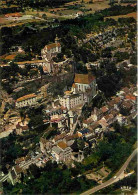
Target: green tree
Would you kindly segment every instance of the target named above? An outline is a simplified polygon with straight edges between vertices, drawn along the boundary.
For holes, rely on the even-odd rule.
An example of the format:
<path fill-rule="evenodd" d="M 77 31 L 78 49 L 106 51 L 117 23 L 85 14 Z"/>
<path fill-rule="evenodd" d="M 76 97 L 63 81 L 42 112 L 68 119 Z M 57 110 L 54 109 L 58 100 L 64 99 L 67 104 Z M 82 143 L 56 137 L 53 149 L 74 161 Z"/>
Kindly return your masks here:
<path fill-rule="evenodd" d="M 32 116 L 29 122 L 28 126 L 33 129 L 34 128 L 38 126 L 42 126 L 44 124 L 43 121 L 43 117 L 41 115 L 37 115 L 33 117 Z"/>

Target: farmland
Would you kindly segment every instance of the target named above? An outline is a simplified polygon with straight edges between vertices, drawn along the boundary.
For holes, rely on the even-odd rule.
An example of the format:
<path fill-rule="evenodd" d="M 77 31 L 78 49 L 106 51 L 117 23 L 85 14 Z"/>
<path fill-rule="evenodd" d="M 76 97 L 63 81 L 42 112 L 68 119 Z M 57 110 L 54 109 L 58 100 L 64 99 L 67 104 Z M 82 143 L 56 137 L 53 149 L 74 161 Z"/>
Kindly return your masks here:
<path fill-rule="evenodd" d="M 133 17 L 135 20 L 137 17 L 137 13 L 135 12 L 133 12 L 125 15 L 121 15 L 115 16 L 106 17 L 103 19 L 110 18 L 111 18 L 117 21 L 119 17 L 120 18 L 126 18 Z"/>

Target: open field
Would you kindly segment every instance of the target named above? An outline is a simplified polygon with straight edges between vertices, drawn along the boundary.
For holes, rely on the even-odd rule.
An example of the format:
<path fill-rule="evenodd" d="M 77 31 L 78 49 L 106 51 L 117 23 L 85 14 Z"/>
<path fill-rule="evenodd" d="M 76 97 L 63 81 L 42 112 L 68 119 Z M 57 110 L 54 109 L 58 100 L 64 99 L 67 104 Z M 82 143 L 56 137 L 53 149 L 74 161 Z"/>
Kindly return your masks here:
<path fill-rule="evenodd" d="M 109 18 L 113 18 L 114 20 L 118 20 L 118 18 L 123 18 L 134 17 L 132 18 L 137 19 L 137 13 L 135 12 L 133 12 L 125 15 L 121 15 L 115 16 L 106 17 L 103 19 Z"/>
<path fill-rule="evenodd" d="M 16 18 L 12 17 L 6 18 L 4 14 L 2 15 L 0 15 L 0 25 L 1 27 L 6 26 L 10 27 L 12 26 L 21 25 L 30 22 L 37 22 L 40 20 L 43 14 L 46 14 L 47 18 L 50 19 L 56 18 L 60 20 L 69 19 L 73 17 L 73 15 L 80 11 L 84 12 L 84 14 L 88 14 L 93 13 L 98 10 L 107 8 L 109 7 L 108 2 L 109 4 L 109 0 L 107 0 L 103 2 L 96 2 L 91 4 L 87 3 L 90 1 L 88 0 L 84 0 L 83 4 L 81 0 L 78 1 L 70 2 L 60 7 L 54 8 L 53 9 L 49 8 L 49 9 L 47 8 L 43 11 L 31 10 L 33 9 L 27 10 L 23 13 L 21 13 L 22 17 L 20 18 Z M 40 18 L 40 19 L 32 19 L 27 16 L 37 17 L 36 16 Z M 75 6 L 78 6 L 78 8 L 75 8 Z M 71 7 L 72 5 L 72 9 Z M 92 10 L 89 10 L 90 9 Z"/>
<path fill-rule="evenodd" d="M 17 18 L 13 17 L 6 18 L 5 15 L 0 15 L 0 27 L 6 26 L 9 27 L 22 25 L 28 23 L 36 22 L 37 23 L 42 20 L 44 21 L 44 19 L 42 17 L 43 14 L 46 14 L 48 22 L 49 21 L 53 19 L 64 20 L 68 19 L 75 18 L 77 14 L 81 12 L 82 15 L 92 14 L 96 11 L 111 7 L 109 5 L 109 0 L 107 0 L 99 2 L 90 3 L 89 4 L 90 0 L 77 0 L 79 1 L 75 1 L 67 3 L 59 7 L 55 8 L 44 8 L 44 11 L 34 10 L 30 8 L 31 9 L 27 10 L 23 13 L 21 13 L 22 17 Z M 136 19 L 136 12 L 125 15 L 117 16 L 110 17 L 108 18 L 113 18 L 116 20 L 121 17 L 133 17 Z M 120 3 L 122 4 L 120 5 L 128 5 L 126 4 Z"/>

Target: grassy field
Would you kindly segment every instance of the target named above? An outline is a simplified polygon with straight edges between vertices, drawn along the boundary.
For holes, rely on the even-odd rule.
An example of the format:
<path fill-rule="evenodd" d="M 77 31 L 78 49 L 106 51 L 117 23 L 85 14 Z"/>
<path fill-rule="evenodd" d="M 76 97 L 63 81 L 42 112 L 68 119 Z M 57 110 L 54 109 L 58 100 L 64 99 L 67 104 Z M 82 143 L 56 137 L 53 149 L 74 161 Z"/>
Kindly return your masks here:
<path fill-rule="evenodd" d="M 125 15 L 121 15 L 115 16 L 106 17 L 103 19 L 109 18 L 113 18 L 114 20 L 118 20 L 118 18 L 125 18 L 132 17 L 136 19 L 137 17 L 137 13 L 135 12 L 133 12 Z"/>
<path fill-rule="evenodd" d="M 71 15 L 75 14 L 80 11 L 84 12 L 84 14 L 94 13 L 95 11 L 107 8 L 109 7 L 108 2 L 109 4 L 109 0 L 108 0 L 101 2 L 96 2 L 91 4 L 87 3 L 90 1 L 88 0 L 84 0 L 82 4 L 82 0 L 78 0 L 80 1 L 76 1 L 68 3 L 67 3 L 63 6 L 51 9 L 52 8 L 46 8 L 45 11 L 38 11 L 30 9 L 31 10 L 27 10 L 21 15 L 29 15 L 36 16 L 41 18 L 43 14 L 46 14 L 48 19 L 51 19 L 56 18 L 60 20 L 69 19 L 71 18 Z M 19 21 L 20 20 L 14 20 L 14 18 L 12 18 L 6 19 L 5 15 L 0 15 L 0 25 L 1 27 L 6 26 L 10 27 L 12 26 L 21 25 L 30 22 L 38 22 L 38 20 L 32 20 L 28 19 Z M 78 9 L 74 8 L 74 7 L 78 6 Z M 89 12 L 88 9 L 91 9 Z M 71 6 L 75 6 L 71 8 Z"/>
<path fill-rule="evenodd" d="M 36 22 L 37 24 L 41 19 L 43 14 L 46 14 L 48 20 L 56 19 L 60 20 L 64 20 L 76 17 L 76 15 L 75 14 L 81 11 L 81 13 L 85 15 L 89 14 L 93 14 L 96 11 L 111 7 L 109 5 L 109 0 L 104 0 L 103 2 L 99 2 L 89 3 L 90 0 L 77 0 L 79 1 L 75 1 L 67 3 L 59 7 L 51 9 L 52 8 L 45 8 L 44 11 L 40 11 L 34 10 L 33 9 L 27 10 L 23 13 L 21 13 L 23 17 L 24 16 L 28 16 L 26 15 L 37 17 L 37 19 L 29 19 L 15 20 L 14 18 L 10 18 L 6 19 L 5 15 L 0 15 L 0 27 L 6 26 L 10 27 L 18 25 L 22 25 L 26 23 Z M 116 20 L 121 17 L 134 17 L 136 20 L 136 12 L 125 15 L 118 16 L 114 16 L 109 18 L 113 18 Z M 122 2 L 121 5 L 124 5 Z"/>

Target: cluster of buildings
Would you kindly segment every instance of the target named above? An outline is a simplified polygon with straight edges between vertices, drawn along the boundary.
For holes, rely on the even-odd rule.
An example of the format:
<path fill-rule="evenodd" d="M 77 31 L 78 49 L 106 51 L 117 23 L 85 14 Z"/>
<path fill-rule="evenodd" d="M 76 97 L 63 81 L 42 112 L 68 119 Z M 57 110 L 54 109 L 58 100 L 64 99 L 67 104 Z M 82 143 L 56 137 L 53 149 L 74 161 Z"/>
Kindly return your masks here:
<path fill-rule="evenodd" d="M 84 150 L 89 147 L 93 148 L 97 145 L 97 138 L 98 140 L 103 138 L 103 133 L 109 131 L 114 131 L 113 126 L 114 122 L 118 122 L 120 125 L 124 125 L 129 123 L 133 118 L 134 120 L 137 114 L 136 109 L 136 95 L 134 91 L 134 88 L 129 89 L 126 87 L 121 90 L 117 95 L 117 96 L 112 97 L 110 101 L 104 106 L 100 109 L 96 108 L 91 112 L 91 116 L 82 122 L 81 130 L 78 130 L 75 134 L 71 134 L 68 130 L 68 132 L 63 132 L 60 134 L 55 136 L 55 137 L 48 140 L 46 138 L 42 137 L 40 140 L 40 146 L 41 152 L 52 156 L 53 160 L 55 160 L 58 162 L 66 162 L 71 160 L 75 160 L 79 162 L 80 162 L 84 159 L 83 152 Z M 74 151 L 74 144 L 76 139 L 82 139 L 84 142 L 84 146 L 83 151 L 75 152 Z M 126 114 L 122 113 L 122 109 L 126 109 Z"/>
<path fill-rule="evenodd" d="M 70 161 L 70 160 L 74 160 L 74 159 L 77 161 L 80 162 L 84 159 L 83 152 L 81 151 L 75 152 L 75 154 L 74 153 L 73 149 L 73 145 L 76 139 L 81 137 L 78 132 L 76 134 L 70 135 L 70 133 L 64 133 L 57 135 L 49 140 L 46 139 L 42 137 L 40 140 L 40 148 L 41 152 L 47 155 L 52 156 L 52 160 L 55 161 L 60 162 L 64 162 L 66 163 Z M 75 157 L 77 153 L 77 157 L 75 158 L 74 158 L 74 154 L 75 155 Z"/>
<path fill-rule="evenodd" d="M 127 88 L 123 88 L 117 95 L 118 96 L 112 97 L 112 98 L 106 105 L 99 109 L 95 108 L 94 109 L 91 113 L 91 115 L 88 119 L 83 121 L 83 127 L 88 128 L 91 130 L 98 131 L 99 127 L 103 132 L 105 131 L 112 130 L 112 125 L 114 122 L 118 122 L 120 125 L 124 125 L 129 123 L 130 121 L 131 120 L 135 118 L 137 114 L 136 109 L 136 96 L 134 92 L 134 89 L 129 89 L 126 87 Z"/>

